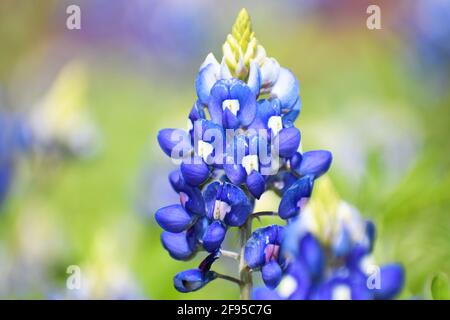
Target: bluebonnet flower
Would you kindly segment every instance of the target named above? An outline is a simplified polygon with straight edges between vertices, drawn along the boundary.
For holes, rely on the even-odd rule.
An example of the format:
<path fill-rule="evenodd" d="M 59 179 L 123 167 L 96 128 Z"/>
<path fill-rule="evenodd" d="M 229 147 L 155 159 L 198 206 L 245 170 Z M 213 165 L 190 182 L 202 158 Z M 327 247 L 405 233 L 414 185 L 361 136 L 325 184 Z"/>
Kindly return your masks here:
<path fill-rule="evenodd" d="M 319 198 L 314 198 L 298 219 L 287 227 L 282 245 L 282 253 L 288 262 L 288 266 L 278 287 L 274 290 L 267 288 L 257 288 L 254 293 L 254 298 L 259 299 L 377 299 L 392 299 L 401 291 L 404 281 L 404 270 L 399 264 L 389 264 L 379 267 L 374 265 L 370 262 L 375 236 L 375 228 L 372 222 L 363 219 L 355 209 L 339 199 L 331 187 L 329 180 L 322 180 L 320 187 L 316 189 Z"/>
<path fill-rule="evenodd" d="M 223 46 L 223 57 L 219 63 L 212 53 L 208 55 L 199 70 L 196 80 L 197 99 L 189 114 L 189 129 L 183 130 L 170 128 L 159 131 L 157 139 L 164 153 L 174 159 L 179 168 L 170 174 L 169 179 L 173 188 L 180 196 L 180 204 L 173 204 L 160 209 L 155 213 L 155 218 L 164 231 L 160 237 L 164 247 L 174 259 L 183 260 L 191 259 L 202 249 L 211 253 L 199 268 L 181 272 L 174 279 L 175 288 L 183 293 L 198 290 L 217 277 L 229 280 L 240 285 L 242 298 L 249 298 L 251 283 L 250 269 L 261 270 L 263 281 L 271 288 L 276 288 L 287 269 L 287 261 L 281 251 L 284 234 L 284 227 L 275 225 L 251 233 L 251 219 L 259 214 L 253 212 L 255 202 L 267 189 L 277 190 L 283 198 L 279 216 L 287 220 L 298 214 L 297 205 L 310 196 L 314 180 L 327 171 L 331 163 L 331 154 L 325 151 L 299 152 L 301 136 L 300 130 L 293 125 L 301 110 L 298 81 L 288 69 L 281 67 L 275 59 L 267 56 L 263 47 L 259 45 L 252 31 L 248 12 L 241 10 L 231 32 Z M 210 270 L 211 264 L 222 255 L 239 260 L 241 279 L 220 275 Z M 241 249 L 239 253 L 222 249 L 228 231 L 233 228 L 239 228 Z M 279 187 L 279 181 L 285 182 L 283 187 Z"/>
<path fill-rule="evenodd" d="M 257 270 L 261 269 L 263 280 L 267 287 L 274 288 L 279 284 L 282 276 L 282 270 L 285 266 L 285 260 L 281 252 L 281 246 L 283 242 L 284 232 L 284 227 L 276 225 L 272 225 L 267 227 L 259 229 L 253 233 L 251 237 L 246 244 L 244 254 L 245 260 L 250 268 L 253 270 Z"/>
<path fill-rule="evenodd" d="M 203 237 L 203 246 L 207 251 L 212 252 L 218 249 L 225 237 L 226 231 L 228 226 L 233 227 L 238 227 L 244 225 L 253 209 L 253 205 L 252 204 L 244 192 L 238 187 L 229 183 L 213 182 L 207 186 L 204 195 L 207 211 L 207 216 L 212 222 L 206 231 Z"/>

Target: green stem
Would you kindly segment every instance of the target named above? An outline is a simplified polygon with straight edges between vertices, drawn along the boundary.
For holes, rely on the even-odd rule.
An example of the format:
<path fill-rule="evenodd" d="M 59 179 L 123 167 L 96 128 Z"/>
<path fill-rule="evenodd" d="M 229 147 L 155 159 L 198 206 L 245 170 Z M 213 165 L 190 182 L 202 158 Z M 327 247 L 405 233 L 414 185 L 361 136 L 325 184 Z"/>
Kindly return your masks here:
<path fill-rule="evenodd" d="M 249 300 L 251 295 L 252 287 L 252 276 L 249 268 L 245 261 L 244 256 L 245 245 L 248 239 L 250 238 L 252 229 L 252 219 L 248 218 L 245 224 L 239 228 L 240 236 L 240 244 L 241 250 L 239 264 L 240 286 L 240 300 Z"/>
<path fill-rule="evenodd" d="M 235 278 L 231 276 L 226 275 L 215 272 L 215 273 L 217 277 L 218 278 L 232 282 L 240 286 L 241 284 L 240 280 Z"/>

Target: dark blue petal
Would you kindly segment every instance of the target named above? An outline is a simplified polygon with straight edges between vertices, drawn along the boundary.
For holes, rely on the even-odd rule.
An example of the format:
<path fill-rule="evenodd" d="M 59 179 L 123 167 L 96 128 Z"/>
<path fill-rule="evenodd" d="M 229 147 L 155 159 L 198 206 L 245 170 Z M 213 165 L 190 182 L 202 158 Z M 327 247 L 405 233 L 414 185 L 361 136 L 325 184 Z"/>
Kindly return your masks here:
<path fill-rule="evenodd" d="M 285 68 L 280 68 L 280 72 L 277 80 L 272 89 L 270 94 L 271 98 L 278 98 L 280 101 L 283 109 L 287 108 L 290 109 L 294 104 L 297 100 L 299 92 L 299 84 L 292 72 Z"/>
<path fill-rule="evenodd" d="M 281 280 L 282 275 L 282 271 L 280 265 L 275 261 L 271 261 L 263 266 L 262 269 L 262 277 L 265 284 L 265 285 L 271 289 L 274 289 L 278 285 Z"/>
<path fill-rule="evenodd" d="M 240 121 L 239 120 L 236 115 L 235 115 L 230 111 L 231 110 L 227 108 L 223 111 L 222 118 L 223 116 L 222 121 L 223 127 L 226 129 L 237 129 L 239 126 Z"/>
<path fill-rule="evenodd" d="M 281 116 L 280 102 L 276 99 L 271 101 L 264 99 L 259 101 L 258 101 L 256 117 L 254 119 L 249 128 L 257 130 L 264 129 L 268 129 L 268 122 L 271 116 Z"/>
<path fill-rule="evenodd" d="M 228 81 L 224 80 L 220 80 L 215 83 L 211 90 L 211 94 L 208 103 L 208 110 L 210 115 L 213 122 L 219 125 L 222 125 L 222 116 L 223 108 L 222 104 L 224 100 L 228 99 L 230 95 L 229 92 Z"/>
<path fill-rule="evenodd" d="M 395 264 L 389 264 L 382 267 L 380 271 L 380 289 L 372 289 L 376 299 L 386 300 L 395 298 L 399 294 L 403 287 L 404 281 L 404 270 L 401 265 Z"/>
<path fill-rule="evenodd" d="M 284 238 L 284 227 L 276 225 L 271 225 L 266 227 L 258 229 L 252 233 L 251 237 L 247 242 L 245 246 L 244 253 L 244 258 L 249 267 L 253 269 L 257 269 L 263 266 L 265 262 L 265 249 L 268 244 L 282 245 Z"/>
<path fill-rule="evenodd" d="M 189 119 L 193 122 L 192 123 L 201 119 L 205 119 L 204 105 L 202 104 L 198 101 L 196 101 L 193 106 L 189 115 Z"/>
<path fill-rule="evenodd" d="M 360 269 L 360 265 L 361 261 L 364 257 L 370 253 L 368 248 L 364 245 L 358 244 L 359 245 L 354 245 L 351 251 L 347 257 L 346 258 L 346 264 L 349 269 L 353 271 L 357 271 Z"/>
<path fill-rule="evenodd" d="M 174 278 L 174 285 L 177 290 L 184 293 L 191 292 L 195 291 L 200 289 L 213 280 L 218 276 L 213 272 L 209 271 L 205 273 L 198 269 L 191 269 L 178 273 Z"/>
<path fill-rule="evenodd" d="M 307 299 L 312 289 L 313 283 L 309 273 L 308 267 L 306 267 L 304 263 L 298 260 L 295 260 L 290 263 L 286 272 L 286 276 L 291 277 L 291 281 L 295 281 L 295 287 L 293 292 L 289 295 L 289 299 L 294 300 L 303 300 Z M 282 283 L 279 288 L 281 288 Z"/>
<path fill-rule="evenodd" d="M 264 250 L 266 246 L 266 240 L 262 234 L 261 228 L 253 233 L 251 237 L 247 242 L 245 246 L 244 254 L 244 258 L 249 267 L 253 269 L 257 269 L 264 265 L 265 261 L 265 254 Z"/>
<path fill-rule="evenodd" d="M 274 145 L 279 148 L 279 155 L 282 157 L 289 158 L 293 156 L 296 152 L 298 148 L 300 143 L 301 137 L 300 131 L 295 127 L 286 128 L 281 130 L 278 135 L 274 139 Z"/>
<path fill-rule="evenodd" d="M 299 252 L 301 256 L 301 259 L 304 263 L 308 270 L 310 274 L 313 278 L 318 278 L 322 273 L 324 268 L 325 260 L 324 253 L 319 242 L 315 238 L 312 234 L 308 233 L 301 239 L 300 244 L 300 248 Z"/>
<path fill-rule="evenodd" d="M 296 152 L 291 158 L 290 160 L 290 164 L 291 168 L 295 168 L 293 169 L 299 168 L 300 165 L 302 160 L 302 156 L 300 152 Z"/>
<path fill-rule="evenodd" d="M 163 246 L 169 253 L 171 257 L 177 260 L 189 260 L 195 255 L 196 251 L 196 241 L 194 237 L 188 236 L 186 232 L 178 233 L 171 233 L 166 231 L 161 234 L 161 241 Z"/>
<path fill-rule="evenodd" d="M 178 129 L 163 129 L 159 131 L 157 138 L 160 146 L 164 153 L 170 157 L 177 158 L 177 159 L 185 157 L 192 151 L 192 147 L 189 135 L 188 133 L 182 130 Z"/>
<path fill-rule="evenodd" d="M 251 174 L 247 176 L 246 183 L 247 186 L 250 192 L 255 198 L 259 199 L 265 190 L 265 181 L 262 175 L 258 172 L 254 170 L 253 170 Z"/>
<path fill-rule="evenodd" d="M 210 183 L 206 188 L 203 194 L 205 202 L 206 208 L 206 213 L 209 219 L 213 219 L 213 213 L 216 200 L 217 200 L 218 194 L 222 188 L 221 183 L 216 181 L 217 182 Z"/>
<path fill-rule="evenodd" d="M 235 226 L 237 227 L 243 225 L 252 211 L 253 207 L 250 201 L 247 197 L 245 193 L 238 187 L 232 184 L 224 183 L 221 195 L 221 200 L 225 202 L 231 206 L 230 210 L 225 216 L 224 222 L 229 226 Z"/>
<path fill-rule="evenodd" d="M 169 178 L 170 183 L 172 187 L 176 192 L 180 194 L 180 199 L 183 205 L 188 212 L 198 215 L 205 215 L 205 205 L 202 194 L 199 188 L 191 186 L 187 184 L 182 175 L 180 170 L 175 170 L 170 173 Z"/>
<path fill-rule="evenodd" d="M 198 74 L 196 80 L 196 87 L 197 95 L 201 103 L 207 104 L 210 96 L 210 91 L 214 84 L 217 80 L 217 74 L 216 76 L 217 68 L 215 65 L 211 63 L 204 67 Z"/>
<path fill-rule="evenodd" d="M 226 174 L 228 178 L 233 184 L 238 185 L 242 184 L 245 180 L 246 176 L 246 172 L 244 168 L 241 164 L 224 164 L 223 167 Z"/>
<path fill-rule="evenodd" d="M 256 115 L 256 98 L 255 96 L 247 85 L 241 81 L 233 81 L 230 87 L 230 94 L 231 98 L 238 99 L 239 101 L 240 107 L 237 113 L 237 115 L 240 121 L 242 126 L 249 126 L 254 119 Z"/>
<path fill-rule="evenodd" d="M 252 299 L 255 300 L 280 300 L 281 298 L 275 290 L 272 290 L 266 287 L 257 287 L 259 288 L 255 288 L 252 294 Z"/>
<path fill-rule="evenodd" d="M 302 206 L 302 201 L 307 201 L 311 195 L 313 182 L 310 177 L 307 176 L 300 179 L 291 186 L 284 194 L 280 202 L 279 209 L 279 216 L 283 219 L 288 219 L 293 217 L 299 214 Z"/>
<path fill-rule="evenodd" d="M 181 205 L 172 205 L 170 206 L 164 207 L 158 210 L 155 214 L 155 218 L 159 225 L 165 230 L 174 233 L 178 233 L 183 231 L 187 229 L 194 221 L 194 217 L 189 214 Z"/>
<path fill-rule="evenodd" d="M 301 109 L 301 99 L 299 96 L 298 98 L 294 105 L 282 118 L 283 126 L 285 127 L 289 127 L 294 126 L 294 123 L 300 113 Z"/>
<path fill-rule="evenodd" d="M 332 245 L 333 254 L 337 257 L 344 257 L 348 255 L 351 251 L 352 249 L 352 239 L 350 234 L 346 227 L 344 225 L 339 231 L 336 239 L 333 240 L 333 247 Z"/>
<path fill-rule="evenodd" d="M 210 174 L 209 168 L 207 164 L 199 157 L 195 157 L 184 160 L 180 167 L 183 177 L 187 183 L 193 186 L 197 186 L 201 184 L 206 181 Z"/>
<path fill-rule="evenodd" d="M 315 178 L 319 177 L 323 174 L 328 171 L 332 161 L 332 155 L 329 151 L 321 150 L 314 150 L 316 151 L 311 151 L 303 153 L 302 160 L 298 169 L 296 169 L 296 172 L 301 175 L 311 175 Z"/>
<path fill-rule="evenodd" d="M 203 237 L 203 246 L 207 252 L 213 252 L 220 248 L 221 245 L 225 237 L 226 233 L 226 227 L 219 221 L 214 221 L 208 228 L 205 233 Z"/>

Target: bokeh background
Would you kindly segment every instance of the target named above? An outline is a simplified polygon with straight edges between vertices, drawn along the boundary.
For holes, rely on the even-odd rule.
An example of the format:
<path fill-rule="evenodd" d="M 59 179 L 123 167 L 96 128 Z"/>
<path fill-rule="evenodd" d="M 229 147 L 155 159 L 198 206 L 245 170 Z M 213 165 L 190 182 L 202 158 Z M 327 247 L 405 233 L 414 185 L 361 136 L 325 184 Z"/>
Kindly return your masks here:
<path fill-rule="evenodd" d="M 30 122 L 45 146 L 24 148 L 7 161 L 8 178 L 1 183 L 6 195 L 0 209 L 0 298 L 62 298 L 229 299 L 238 298 L 237 289 L 231 284 L 215 281 L 199 292 L 184 295 L 173 289 L 172 278 L 176 272 L 198 265 L 201 256 L 189 262 L 173 261 L 159 243 L 160 230 L 153 218 L 154 211 L 178 198 L 171 191 L 165 175 L 174 167 L 159 149 L 156 140 L 158 130 L 165 127 L 185 127 L 187 114 L 195 100 L 194 80 L 199 66 L 209 51 L 221 57 L 221 47 L 239 10 L 244 6 L 250 11 L 257 38 L 269 54 L 294 72 L 300 80 L 303 109 L 297 125 L 301 128 L 303 149 L 330 149 L 335 157 L 329 174 L 342 198 L 357 207 L 364 216 L 374 220 L 379 230 L 375 253 L 379 263 L 397 261 L 406 267 L 406 285 L 401 297 L 429 298 L 429 280 L 438 273 L 450 274 L 450 128 L 450 2 L 443 0 L 362 1 L 303 0 L 265 1 L 156 0 L 59 0 L 23 1 L 1 0 L 0 5 L 0 113 L 6 120 L 0 123 L 0 131 L 17 119 Z M 81 30 L 67 30 L 66 25 L 66 7 L 75 3 L 81 7 Z M 66 290 L 67 267 L 75 264 L 82 269 L 82 290 Z M 368 4 L 378 4 L 381 9 L 382 30 L 369 30 L 366 26 Z M 277 200 L 269 195 L 259 205 L 277 208 Z M 233 274 L 232 266 L 222 262 L 218 270 Z M 7 157 L 6 149 L 0 148 L 0 160 Z M 231 247 L 238 242 L 231 238 L 228 243 Z"/>

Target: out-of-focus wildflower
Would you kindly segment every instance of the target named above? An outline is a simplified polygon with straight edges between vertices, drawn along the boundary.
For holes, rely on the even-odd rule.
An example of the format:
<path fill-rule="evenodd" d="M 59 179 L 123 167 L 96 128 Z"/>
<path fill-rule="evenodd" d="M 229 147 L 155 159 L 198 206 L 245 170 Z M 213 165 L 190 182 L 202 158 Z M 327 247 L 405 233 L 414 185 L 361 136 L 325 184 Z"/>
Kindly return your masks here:
<path fill-rule="evenodd" d="M 30 129 L 34 138 L 34 147 L 37 152 L 45 155 L 47 152 L 65 155 L 66 154 L 83 157 L 90 155 L 97 150 L 99 139 L 98 131 L 91 120 L 87 111 L 85 99 L 87 82 L 87 77 L 85 68 L 80 62 L 74 61 L 65 66 L 60 72 L 51 87 L 39 103 L 33 109 L 29 117 L 29 123 Z"/>
<path fill-rule="evenodd" d="M 288 265 L 280 283 L 274 291 L 268 288 L 259 288 L 254 291 L 254 299 L 392 299 L 401 291 L 404 281 L 404 270 L 399 264 L 390 264 L 379 267 L 373 264 L 371 255 L 375 237 L 375 228 L 372 222 L 363 219 L 356 209 L 339 199 L 328 179 L 323 179 L 315 189 L 315 195 L 300 216 L 291 224 L 287 227 L 281 249 Z"/>

